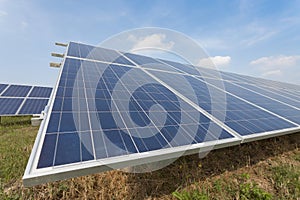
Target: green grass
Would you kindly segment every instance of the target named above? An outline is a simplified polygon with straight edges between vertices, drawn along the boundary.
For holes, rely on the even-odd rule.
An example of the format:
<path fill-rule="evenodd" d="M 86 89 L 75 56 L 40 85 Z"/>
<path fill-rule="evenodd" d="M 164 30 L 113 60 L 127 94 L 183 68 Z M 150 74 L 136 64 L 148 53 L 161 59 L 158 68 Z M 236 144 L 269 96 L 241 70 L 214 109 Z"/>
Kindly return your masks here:
<path fill-rule="evenodd" d="M 175 197 L 180 200 L 209 200 L 209 196 L 206 191 L 201 191 L 195 190 L 190 192 L 186 191 L 180 191 L 182 192 L 176 191 L 172 193 L 174 197 Z"/>
<path fill-rule="evenodd" d="M 297 154 L 293 155 L 293 157 L 296 161 L 300 162 L 300 154 Z"/>
<path fill-rule="evenodd" d="M 283 164 L 281 159 L 276 158 L 276 159 L 280 165 L 276 166 L 271 166 L 263 171 L 263 168 L 261 172 L 267 175 L 260 178 L 265 178 L 269 177 L 269 180 L 272 185 L 271 192 L 267 191 L 259 186 L 259 184 L 252 180 L 251 176 L 247 173 L 243 173 L 239 175 L 234 174 L 230 176 L 222 176 L 211 183 L 209 182 L 204 182 L 202 185 L 196 184 L 198 189 L 186 190 L 177 190 L 171 194 L 178 200 L 186 200 L 209 199 L 233 199 L 250 200 L 254 199 L 261 200 L 282 199 L 283 200 L 288 199 L 292 200 L 296 199 L 300 199 L 300 165 Z M 291 156 L 292 160 L 299 157 L 300 153 L 299 151 L 293 156 Z"/>
<path fill-rule="evenodd" d="M 31 147 L 34 141 L 35 135 L 37 133 L 38 127 L 30 127 L 30 117 L 2 117 L 0 128 L 0 196 L 10 199 L 18 199 L 21 195 L 21 191 L 15 191 L 13 195 L 9 197 L 5 197 L 4 192 L 4 186 L 11 185 L 12 188 L 17 187 L 15 183 L 20 180 L 24 172 L 25 167 L 27 163 L 28 156 L 31 150 Z"/>
<path fill-rule="evenodd" d="M 244 183 L 240 184 L 239 191 L 237 191 L 239 195 L 239 198 L 243 200 L 253 199 L 268 200 L 272 199 L 272 195 L 266 191 L 259 187 L 258 186 L 255 182 L 250 182 L 252 183 Z"/>
<path fill-rule="evenodd" d="M 177 191 L 173 192 L 173 196 L 179 200 L 192 200 L 225 199 L 233 199 L 250 200 L 254 199 L 261 200 L 272 200 L 272 195 L 258 186 L 256 182 L 250 181 L 250 174 L 242 174 L 236 178 L 233 176 L 228 179 L 222 178 L 217 180 L 212 184 L 206 184 L 202 185 L 200 190 L 185 191 L 187 190 Z"/>
<path fill-rule="evenodd" d="M 9 129 L 13 129 L 19 126 L 15 126 L 17 125 L 25 125 L 26 128 L 27 126 L 31 124 L 31 120 L 32 116 L 14 116 L 10 117 L 1 117 L 0 130 L 7 130 L 7 128 Z"/>
<path fill-rule="evenodd" d="M 21 180 L 39 127 L 30 127 L 30 117 L 4 117 L 0 125 L 0 199 L 125 199 L 178 199 L 182 200 L 207 199 L 237 199 L 241 200 L 252 199 L 300 199 L 300 149 L 300 134 L 296 134 L 265 140 L 228 148 L 220 149 L 212 152 L 203 159 L 199 159 L 197 155 L 186 156 L 179 159 L 171 165 L 155 172 L 142 174 L 130 174 L 115 170 L 103 173 L 46 184 L 30 188 L 24 188 Z"/>
<path fill-rule="evenodd" d="M 275 187 L 277 191 L 278 197 L 280 197 L 280 199 L 295 199 L 300 198 L 300 169 L 295 167 L 296 166 L 290 165 L 285 164 L 280 166 L 274 167 L 272 169 L 272 177 L 274 181 Z"/>

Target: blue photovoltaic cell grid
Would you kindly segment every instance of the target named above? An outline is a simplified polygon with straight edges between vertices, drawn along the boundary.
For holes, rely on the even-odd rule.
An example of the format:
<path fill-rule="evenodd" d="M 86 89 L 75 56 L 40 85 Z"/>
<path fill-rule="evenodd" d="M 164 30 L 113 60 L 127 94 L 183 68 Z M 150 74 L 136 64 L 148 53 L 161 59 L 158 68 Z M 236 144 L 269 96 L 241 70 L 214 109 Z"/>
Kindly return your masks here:
<path fill-rule="evenodd" d="M 124 53 L 124 55 L 128 58 L 132 60 L 137 64 L 141 66 L 142 65 L 147 64 L 156 64 L 160 62 L 152 58 L 140 55 L 133 54 L 129 53 Z M 150 65 L 146 66 L 143 67 L 150 67 Z M 153 65 L 153 67 L 157 67 L 154 65 Z"/>
<path fill-rule="evenodd" d="M 210 68 L 196 67 L 192 65 L 184 64 L 179 63 L 165 60 L 157 59 L 161 62 L 167 64 L 164 66 L 159 67 L 162 69 L 163 68 L 168 69 L 165 71 L 169 72 L 170 67 L 178 73 L 180 73 L 191 76 L 196 76 L 197 78 L 207 82 L 214 82 L 210 80 L 212 79 L 216 79 L 217 84 L 215 85 L 219 86 L 224 84 L 222 83 L 223 79 L 223 76 L 222 78 L 223 73 Z M 224 90 L 224 86 L 219 89 Z M 149 69 L 152 67 L 148 67 Z M 215 84 L 213 83 L 212 83 L 213 85 Z"/>
<path fill-rule="evenodd" d="M 29 92 L 32 87 L 33 86 L 28 86 L 14 85 L 10 85 L 8 89 L 2 94 L 2 96 L 17 97 L 25 97 L 27 96 Z"/>
<path fill-rule="evenodd" d="M 68 51 L 67 55 L 70 56 L 81 58 L 88 58 L 94 60 L 98 60 L 107 62 L 112 63 L 116 63 L 129 65 L 133 65 L 132 63 L 115 51 L 101 48 L 99 47 L 95 47 L 88 45 L 83 44 L 79 44 L 71 42 L 69 45 Z"/>
<path fill-rule="evenodd" d="M 32 90 L 29 95 L 29 97 L 33 97 L 48 98 L 50 97 L 52 90 L 52 88 L 42 87 L 35 86 Z"/>
<path fill-rule="evenodd" d="M 278 91 L 279 90 L 285 95 L 289 96 L 291 98 L 295 98 L 298 102 L 300 98 L 300 92 L 296 93 L 298 92 L 292 90 L 286 89 L 275 89 Z"/>
<path fill-rule="evenodd" d="M 182 72 L 195 75 L 200 75 L 199 71 L 195 68 L 194 67 L 190 67 L 186 65 L 180 63 L 164 60 L 160 60 L 160 61 L 169 65 L 176 69 L 178 72 Z"/>
<path fill-rule="evenodd" d="M 265 88 L 264 90 L 258 87 L 262 87 L 260 86 L 252 86 L 248 84 L 244 84 L 248 82 L 245 78 L 241 78 L 243 76 L 240 76 L 240 80 L 238 78 L 227 75 L 224 76 L 224 72 L 220 72 L 226 80 L 230 80 L 236 82 L 236 81 L 240 82 L 238 84 L 246 88 L 251 89 L 254 91 L 268 96 L 268 98 L 260 97 L 262 96 L 256 94 L 256 97 L 254 97 L 253 92 L 249 91 L 245 91 L 245 89 L 238 87 L 234 88 L 232 92 L 234 94 L 237 92 L 241 92 L 244 91 L 246 95 L 250 95 L 256 100 L 252 102 L 257 105 L 261 105 L 264 104 L 265 100 L 267 99 L 269 104 L 273 105 L 276 110 L 274 112 L 280 115 L 281 112 L 283 116 L 284 116 L 288 118 L 293 118 L 294 119 L 290 121 L 300 122 L 298 121 L 299 117 L 299 111 L 296 109 L 289 106 L 283 105 L 284 108 L 281 109 L 282 105 L 283 104 L 281 104 L 275 101 L 277 100 L 299 108 L 300 104 L 299 99 L 295 100 L 295 98 L 297 99 L 298 98 L 290 94 L 280 91 L 280 89 L 275 90 L 274 88 Z M 205 70 L 204 73 L 212 75 L 212 70 Z M 290 116 L 289 116 L 284 113 L 288 112 Z M 241 98 L 243 96 L 237 95 Z M 277 105 L 281 105 L 280 107 L 277 107 Z M 227 85 L 231 83 L 226 83 L 226 85 Z M 256 98 L 257 96 L 261 96 L 258 98 Z M 273 109 L 269 110 L 273 112 Z M 241 84 L 241 79 L 243 80 L 242 82 Z M 180 65 L 182 64 L 178 64 L 176 65 Z M 212 77 L 214 76 L 210 76 L 208 77 Z M 289 96 L 289 98 L 285 97 Z M 239 77 L 238 75 L 235 76 Z M 247 101 L 247 98 L 243 98 L 246 99 Z"/>
<path fill-rule="evenodd" d="M 218 113 L 222 112 L 226 112 L 225 124 L 237 132 L 242 135 L 247 135 L 257 133 L 262 133 L 275 130 L 294 127 L 296 126 L 271 114 L 245 102 L 231 95 L 226 94 L 226 105 L 222 108 L 220 108 L 217 106 L 214 108 L 217 113 L 215 117 L 219 118 L 219 120 L 222 120 L 223 115 Z M 185 77 L 197 92 L 198 102 L 193 102 L 198 104 L 200 107 L 213 114 L 211 111 L 212 107 L 209 104 L 209 100 L 210 98 L 204 88 L 206 85 L 202 79 L 189 76 L 185 75 Z M 170 78 L 169 83 L 172 84 L 172 80 L 178 80 L 179 75 L 175 74 L 168 74 L 161 72 L 150 71 L 152 74 L 161 79 L 165 79 L 164 76 Z M 181 92 L 184 96 L 189 97 L 189 93 L 188 95 L 183 88 Z M 215 104 L 220 105 L 224 104 L 223 99 L 221 99 L 221 102 L 216 101 Z M 237 88 L 238 91 L 244 91 L 240 88 Z M 225 109 L 227 110 L 220 110 L 218 109 Z"/>
<path fill-rule="evenodd" d="M 182 101 L 168 89 L 151 78 L 141 70 L 128 67 L 95 63 L 67 58 L 63 67 L 51 115 L 39 161 L 38 168 L 60 165 L 94 159 L 98 159 L 135 153 L 149 151 L 207 141 L 229 138 L 233 137 L 188 104 Z M 219 129 L 221 134 L 217 135 L 208 131 L 209 126 L 215 126 L 215 130 Z M 160 105 L 157 110 L 153 109 L 153 105 Z M 137 85 L 133 93 L 128 92 Z M 118 97 L 111 98 L 116 92 Z M 139 84 L 146 80 L 147 84 Z M 120 83 L 122 90 L 117 88 Z M 148 137 L 142 136 L 151 133 Z M 131 96 L 127 100 L 125 96 Z M 117 110 L 113 110 L 116 104 Z M 92 149 L 96 151 L 94 156 Z M 161 121 L 165 123 L 159 125 Z M 97 89 L 93 92 L 92 88 Z"/>
<path fill-rule="evenodd" d="M 269 104 L 277 105 L 278 105 L 278 101 L 282 102 L 283 104 L 287 104 L 296 108 L 292 109 L 297 113 L 297 108 L 299 109 L 300 105 L 300 98 L 296 96 L 291 92 L 287 92 L 281 89 L 287 86 L 294 86 L 286 83 L 281 83 L 273 81 L 240 75 L 230 73 L 222 72 L 218 72 L 216 71 L 212 74 L 213 70 L 205 70 L 205 74 L 209 75 L 210 78 L 214 77 L 214 74 L 221 74 L 222 78 L 227 81 L 231 81 L 237 84 L 237 86 L 243 86 L 241 87 L 237 87 L 232 90 L 239 92 L 242 91 L 248 95 L 252 96 L 254 99 L 258 99 L 255 97 L 253 97 L 253 91 L 260 96 L 264 95 L 269 100 Z M 297 119 L 298 114 L 293 114 Z M 291 109 L 286 107 L 286 110 Z M 246 92 L 244 88 L 248 89 Z M 258 100 L 262 102 L 265 100 Z M 225 83 L 228 85 L 231 83 Z M 256 102 L 253 103 L 256 104 Z M 280 108 L 279 111 L 280 113 Z"/>
<path fill-rule="evenodd" d="M 201 78 L 207 77 L 220 79 L 221 77 L 220 72 L 217 71 L 209 68 L 196 67 L 191 65 L 185 64 L 164 60 L 160 60 L 160 61 L 177 70 L 177 72 L 195 76 L 199 76 Z M 169 71 L 168 69 L 167 71 Z"/>
<path fill-rule="evenodd" d="M 265 86 L 263 83 L 255 81 L 257 82 L 252 81 L 247 78 L 241 76 L 230 80 L 247 89 L 251 90 L 260 94 L 266 95 L 266 96 L 271 98 L 298 108 L 300 108 L 300 97 L 294 94 L 290 91 L 283 90 L 283 85 L 281 88 L 280 85 L 271 87 Z M 229 79 L 226 77 L 233 77 L 228 75 L 223 74 L 224 78 Z"/>
<path fill-rule="evenodd" d="M 267 97 L 261 95 L 256 93 L 249 90 L 244 89 L 238 86 L 231 83 L 225 83 L 226 89 L 228 91 L 249 101 L 250 102 L 262 107 L 270 111 L 286 118 L 298 124 L 300 124 L 300 110 L 294 108 L 288 105 L 279 102 Z M 251 88 L 251 86 L 248 86 L 244 84 L 242 85 Z"/>
<path fill-rule="evenodd" d="M 24 114 L 40 114 L 45 108 L 48 102 L 48 99 L 27 99 L 23 105 L 19 113 L 17 113 L 21 115 Z"/>
<path fill-rule="evenodd" d="M 298 104 L 300 101 L 300 95 L 297 95 L 289 91 L 277 88 L 273 88 L 269 90 L 272 92 L 273 92 L 283 96 L 289 99 L 291 99 L 297 102 Z M 261 87 L 262 89 L 267 90 L 270 88 L 267 87 Z M 295 107 L 299 108 L 299 104 Z"/>
<path fill-rule="evenodd" d="M 12 115 L 16 113 L 20 106 L 23 101 L 23 99 L 17 98 L 0 98 L 0 115 Z"/>
<path fill-rule="evenodd" d="M 269 99 L 276 100 L 279 102 L 285 103 L 300 109 L 300 98 L 298 98 L 294 96 L 292 96 L 284 92 L 281 91 L 283 90 L 276 90 L 272 88 L 267 89 L 265 88 L 252 85 L 251 84 L 239 83 L 238 85 L 243 87 L 256 93 L 261 94 L 269 98 Z"/>
<path fill-rule="evenodd" d="M 296 126 L 282 119 L 245 102 L 245 101 L 240 100 L 231 95 L 226 95 L 226 115 L 225 124 L 242 135 L 247 135 L 257 133 L 262 133 L 275 130 L 295 127 Z M 188 76 L 184 76 L 193 86 L 196 91 L 202 92 L 205 85 L 203 78 L 198 74 L 205 74 L 212 78 L 219 74 L 209 69 L 199 69 L 197 70 L 182 64 L 163 60 L 160 61 L 169 64 L 164 68 L 168 69 L 170 65 L 180 72 L 184 72 L 192 75 L 199 76 L 196 78 Z M 282 113 L 284 117 L 288 118 L 292 121 L 298 122 L 299 118 L 299 110 L 290 107 L 264 97 L 257 95 L 261 97 L 259 98 L 254 97 L 253 99 L 257 99 L 253 103 L 257 105 L 265 104 L 266 100 L 269 100 L 269 107 L 273 105 L 276 110 L 274 113 L 278 114 Z M 175 74 L 166 74 L 160 71 L 158 72 L 151 70 L 152 74 L 161 79 L 167 76 L 170 78 L 170 83 L 174 80 L 178 80 L 177 75 Z M 207 111 L 211 111 L 205 99 L 210 97 L 205 93 L 198 96 L 199 105 Z M 229 83 L 224 83 L 227 87 L 220 88 L 221 90 L 225 90 L 234 94 L 237 92 L 242 92 L 247 95 L 254 96 L 251 92 L 237 86 L 233 91 L 227 89 Z M 292 101 L 274 94 L 268 93 L 271 98 L 277 97 L 277 100 L 281 100 L 292 105 L 299 106 L 299 102 Z M 144 60 L 144 62 L 141 61 L 137 64 L 142 64 L 143 68 L 147 62 L 151 63 L 151 60 Z M 206 79 L 207 82 L 217 86 L 214 82 L 216 80 Z M 184 94 L 184 90 L 180 92 L 188 98 L 188 94 Z M 258 89 L 252 88 L 253 90 L 263 92 Z M 239 98 L 244 96 L 239 94 Z M 218 102 L 218 104 L 222 104 L 224 102 Z M 245 100 L 249 100 L 248 98 L 244 98 Z M 281 104 L 281 108 L 277 106 Z M 281 109 L 282 106 L 286 109 Z M 130 57 L 133 59 L 136 57 Z M 163 69 L 163 66 L 159 67 Z M 245 87 L 249 86 L 245 84 Z M 223 115 L 219 115 L 218 117 Z"/>
<path fill-rule="evenodd" d="M 0 94 L 5 90 L 8 85 L 6 84 L 0 84 Z"/>
<path fill-rule="evenodd" d="M 290 90 L 289 93 L 293 93 L 293 91 L 298 91 L 300 90 L 300 86 L 299 85 L 295 85 L 293 84 L 280 82 L 269 80 L 258 78 L 242 75 L 225 72 L 221 72 L 223 77 L 225 80 L 229 80 L 235 82 L 252 84 L 256 85 L 260 87 L 265 87 L 263 86 L 270 88 L 282 90 L 282 89 L 286 89 Z"/>

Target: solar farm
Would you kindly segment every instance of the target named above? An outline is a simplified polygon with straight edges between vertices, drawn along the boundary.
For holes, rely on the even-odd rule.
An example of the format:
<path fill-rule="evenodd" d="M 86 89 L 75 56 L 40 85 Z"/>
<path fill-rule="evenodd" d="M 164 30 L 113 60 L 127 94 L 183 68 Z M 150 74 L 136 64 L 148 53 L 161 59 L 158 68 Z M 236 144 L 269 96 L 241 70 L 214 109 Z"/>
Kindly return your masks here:
<path fill-rule="evenodd" d="M 162 198 L 193 199 L 194 194 L 199 200 L 202 194 L 217 199 L 223 196 L 236 198 L 255 199 L 273 199 L 275 194 L 292 199 L 300 194 L 299 171 L 300 161 L 299 157 L 300 103 L 300 86 L 292 84 L 274 81 L 242 75 L 124 52 L 73 42 L 66 45 L 65 54 L 59 54 L 62 63 L 51 65 L 59 68 L 59 75 L 53 88 L 39 86 L 0 84 L 0 116 L 3 117 L 1 130 L 7 131 L 7 126 L 3 120 L 24 119 L 19 116 L 37 116 L 41 123 L 39 128 L 31 127 L 30 131 L 35 131 L 30 137 L 32 141 L 26 144 L 28 160 L 19 188 L 29 198 L 38 198 L 52 186 L 58 192 L 52 196 L 46 192 L 49 198 L 84 198 L 125 199 Z M 292 179 L 292 184 L 283 189 L 272 185 L 266 180 L 258 185 L 253 182 L 252 176 L 257 177 L 263 176 L 265 172 L 270 180 L 281 181 Z M 149 168 L 171 160 L 171 164 L 155 171 L 147 170 L 142 173 L 129 173 L 124 171 L 138 170 L 145 165 Z M 292 177 L 283 177 L 281 166 L 291 171 Z M 25 124 L 12 124 L 18 133 Z M 202 188 L 202 193 L 192 193 L 195 188 Z M 243 194 L 247 189 L 258 193 Z M 282 163 L 284 156 L 291 164 Z M 229 176 L 235 180 L 225 183 Z M 85 194 L 71 192 L 85 190 Z M 240 197 L 234 197 L 229 193 L 234 193 Z M 204 156 L 200 160 L 201 152 Z"/>

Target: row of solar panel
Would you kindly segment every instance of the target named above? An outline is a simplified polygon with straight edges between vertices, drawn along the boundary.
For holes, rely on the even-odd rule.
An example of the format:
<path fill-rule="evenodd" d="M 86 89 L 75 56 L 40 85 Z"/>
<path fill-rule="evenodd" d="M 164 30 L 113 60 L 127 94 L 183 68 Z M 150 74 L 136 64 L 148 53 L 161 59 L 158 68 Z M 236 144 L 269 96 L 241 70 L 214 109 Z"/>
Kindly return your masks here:
<path fill-rule="evenodd" d="M 123 151 L 116 152 L 115 148 L 106 149 L 108 157 L 129 154 L 127 147 L 138 147 L 129 153 L 148 151 L 165 148 L 166 142 L 164 137 L 157 137 L 152 140 L 144 141 L 137 141 L 125 136 L 125 130 L 129 131 L 129 135 L 134 135 L 146 130 L 135 126 L 147 126 L 154 121 L 153 128 L 158 129 L 167 126 L 166 133 L 162 132 L 164 136 L 174 133 L 179 134 L 176 130 L 180 127 L 183 131 L 179 141 L 171 147 L 203 142 L 204 133 L 208 131 L 208 126 L 211 121 L 203 115 L 199 116 L 199 111 L 186 103 L 179 102 L 178 98 L 167 88 L 155 81 L 141 70 L 136 68 L 85 61 L 67 58 L 64 66 L 47 131 L 47 137 L 54 138 L 53 134 L 58 135 L 57 139 L 64 137 L 64 133 L 72 133 L 75 138 L 80 134 L 92 131 L 92 136 L 86 142 L 91 145 L 92 137 L 99 137 L 112 136 L 112 143 L 117 143 Z M 152 69 L 150 73 L 181 94 L 201 108 L 205 110 L 242 136 L 296 127 L 300 120 L 300 111 L 292 107 L 246 89 L 229 82 L 225 82 L 224 88 L 212 87 L 208 87 L 209 82 L 205 82 L 199 77 L 156 71 Z M 153 115 L 151 120 L 147 114 L 154 104 L 159 104 L 168 114 L 165 124 L 157 125 L 163 118 Z M 55 158 L 43 153 L 48 151 L 46 147 L 51 146 L 46 139 L 44 148 L 42 152 L 40 166 L 46 167 L 45 160 L 50 166 L 59 164 L 61 162 L 54 162 Z M 181 138 L 189 138 L 190 130 L 196 123 L 200 127 L 204 127 L 204 131 L 199 128 L 196 136 L 203 140 L 190 140 Z M 223 91 L 224 99 L 212 99 L 211 95 L 221 96 Z M 131 93 L 132 88 L 136 88 L 144 82 L 148 83 Z M 90 155 L 91 160 L 95 156 L 98 160 L 100 152 L 96 151 L 96 155 Z M 120 128 L 120 124 L 115 123 L 117 117 L 124 129 Z M 63 156 L 56 152 L 53 146 L 53 155 Z M 84 66 L 88 66 L 88 70 L 80 71 Z M 234 137 L 228 133 L 226 138 Z M 186 122 L 182 122 L 182 119 L 190 119 Z M 77 162 L 69 159 L 66 163 L 71 162 Z M 119 89 L 116 88 L 120 81 Z M 130 100 L 125 98 L 130 95 Z M 102 145 L 107 146 L 107 141 Z M 130 117 L 134 122 L 129 121 Z M 68 139 L 73 135 L 69 134 Z M 126 75 L 126 79 L 121 78 Z M 56 141 L 48 140 L 52 143 Z M 115 111 L 112 110 L 115 105 Z M 97 148 L 96 144 L 93 148 Z"/>
<path fill-rule="evenodd" d="M 40 114 L 44 109 L 48 103 L 52 90 L 53 89 L 48 87 L 32 86 L 16 85 L 0 84 L 0 116 L 4 116 L 25 115 Z"/>
<path fill-rule="evenodd" d="M 28 99 L 14 98 L 0 98 L 0 116 L 22 115 L 26 115 L 39 114 L 43 111 L 46 106 L 48 102 L 48 99 L 32 99 L 26 98 Z"/>
<path fill-rule="evenodd" d="M 54 173 L 69 173 L 69 165 L 60 167 L 58 171 L 51 166 L 70 164 L 77 164 L 81 162 L 94 160 L 99 167 L 102 162 L 96 162 L 100 159 L 104 163 L 109 163 L 111 158 L 118 156 L 118 161 L 123 155 L 136 154 L 143 158 L 139 153 L 148 152 L 152 154 L 159 152 L 165 159 L 168 149 L 183 147 L 189 148 L 191 144 L 202 144 L 212 147 L 223 142 L 229 145 L 248 137 L 259 138 L 274 132 L 283 132 L 289 130 L 300 129 L 300 86 L 294 86 L 290 89 L 290 84 L 281 83 L 253 78 L 162 60 L 85 45 L 71 42 L 61 70 L 61 74 L 49 112 L 46 117 L 46 125 L 40 135 L 36 151 L 32 154 L 34 158 L 28 164 L 25 180 L 34 177 L 35 181 L 39 178 Z M 130 160 L 135 156 L 125 158 Z"/>
<path fill-rule="evenodd" d="M 0 97 L 27 97 L 36 98 L 34 97 L 41 98 L 49 98 L 51 94 L 53 88 L 36 86 L 20 85 L 16 85 L 0 84 Z"/>

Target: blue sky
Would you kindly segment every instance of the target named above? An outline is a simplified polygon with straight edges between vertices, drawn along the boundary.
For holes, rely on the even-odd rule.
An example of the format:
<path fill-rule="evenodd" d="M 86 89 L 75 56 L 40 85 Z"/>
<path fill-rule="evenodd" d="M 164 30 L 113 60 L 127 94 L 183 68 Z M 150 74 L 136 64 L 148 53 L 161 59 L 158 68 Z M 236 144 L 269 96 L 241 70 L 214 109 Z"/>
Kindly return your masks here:
<path fill-rule="evenodd" d="M 50 56 L 50 52 L 64 52 L 63 48 L 55 46 L 54 42 L 80 41 L 85 43 L 97 45 L 111 36 L 123 31 L 135 28 L 152 27 L 158 27 L 170 29 L 181 32 L 192 38 L 205 48 L 211 58 L 220 69 L 227 71 L 300 84 L 300 1 L 205 1 L 153 1 L 68 1 L 0 0 L 0 51 L 1 65 L 0 82 L 31 84 L 53 86 L 57 78 L 58 70 L 49 67 L 49 62 L 59 60 Z"/>

